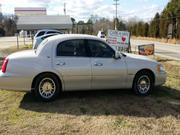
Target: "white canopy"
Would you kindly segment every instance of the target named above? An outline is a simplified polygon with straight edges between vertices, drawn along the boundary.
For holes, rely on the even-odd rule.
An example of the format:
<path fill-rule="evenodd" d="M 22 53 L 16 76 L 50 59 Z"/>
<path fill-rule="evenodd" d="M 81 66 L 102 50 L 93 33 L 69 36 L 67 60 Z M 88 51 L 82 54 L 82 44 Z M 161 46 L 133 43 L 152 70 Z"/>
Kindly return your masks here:
<path fill-rule="evenodd" d="M 72 22 L 70 16 L 63 16 L 55 15 L 57 16 L 47 15 L 49 16 L 45 15 L 41 15 L 43 16 L 18 16 L 17 25 L 17 29 L 20 30 L 31 30 L 48 29 L 72 29 Z"/>

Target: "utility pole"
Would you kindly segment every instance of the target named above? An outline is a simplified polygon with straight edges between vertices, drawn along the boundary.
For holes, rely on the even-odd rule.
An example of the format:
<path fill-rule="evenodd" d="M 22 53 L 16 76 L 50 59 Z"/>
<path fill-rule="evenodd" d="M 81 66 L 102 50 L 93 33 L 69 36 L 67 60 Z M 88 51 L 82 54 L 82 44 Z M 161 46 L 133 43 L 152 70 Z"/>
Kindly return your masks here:
<path fill-rule="evenodd" d="M 66 17 L 66 3 L 64 3 L 64 14 Z"/>
<path fill-rule="evenodd" d="M 0 13 L 2 13 L 2 8 L 1 7 L 2 5 L 0 3 Z"/>
<path fill-rule="evenodd" d="M 115 30 L 117 30 L 117 5 L 119 5 L 118 1 L 120 0 L 112 0 L 116 3 L 112 4 L 115 5 L 116 10 L 115 11 Z"/>
<path fill-rule="evenodd" d="M 0 24 L 1 24 L 3 19 L 2 10 L 1 6 L 2 6 L 0 3 Z"/>

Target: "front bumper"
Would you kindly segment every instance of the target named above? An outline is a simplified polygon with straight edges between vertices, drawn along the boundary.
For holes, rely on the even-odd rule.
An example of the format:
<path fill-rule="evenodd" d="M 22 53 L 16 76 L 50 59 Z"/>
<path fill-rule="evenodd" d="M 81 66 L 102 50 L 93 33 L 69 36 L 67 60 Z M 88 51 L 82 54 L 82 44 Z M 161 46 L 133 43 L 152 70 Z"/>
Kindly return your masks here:
<path fill-rule="evenodd" d="M 31 78 L 30 78 L 19 76 L 8 74 L 5 73 L 5 74 L 0 71 L 0 89 L 6 90 L 10 90 L 25 91 L 30 91 L 31 89 Z"/>

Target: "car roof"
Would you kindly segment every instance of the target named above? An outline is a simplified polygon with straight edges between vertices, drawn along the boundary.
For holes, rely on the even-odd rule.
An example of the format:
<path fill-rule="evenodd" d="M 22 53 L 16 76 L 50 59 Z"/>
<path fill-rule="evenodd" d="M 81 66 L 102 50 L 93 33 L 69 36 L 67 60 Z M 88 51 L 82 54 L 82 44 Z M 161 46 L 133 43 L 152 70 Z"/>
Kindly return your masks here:
<path fill-rule="evenodd" d="M 48 37 L 48 40 L 51 41 L 61 41 L 73 39 L 86 39 L 99 40 L 104 42 L 102 39 L 96 36 L 84 34 L 60 34 L 50 37 Z"/>

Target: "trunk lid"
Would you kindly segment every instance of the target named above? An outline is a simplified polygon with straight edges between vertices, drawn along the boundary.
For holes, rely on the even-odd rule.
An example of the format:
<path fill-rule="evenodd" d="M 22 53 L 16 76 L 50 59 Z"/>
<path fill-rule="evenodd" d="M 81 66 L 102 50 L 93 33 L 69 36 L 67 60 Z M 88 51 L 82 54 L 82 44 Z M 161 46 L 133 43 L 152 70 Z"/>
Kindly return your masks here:
<path fill-rule="evenodd" d="M 8 56 L 8 58 L 12 59 L 17 58 L 15 59 L 22 58 L 27 58 L 36 57 L 36 54 L 34 50 L 23 50 L 25 51 L 21 51 L 13 53 Z"/>

